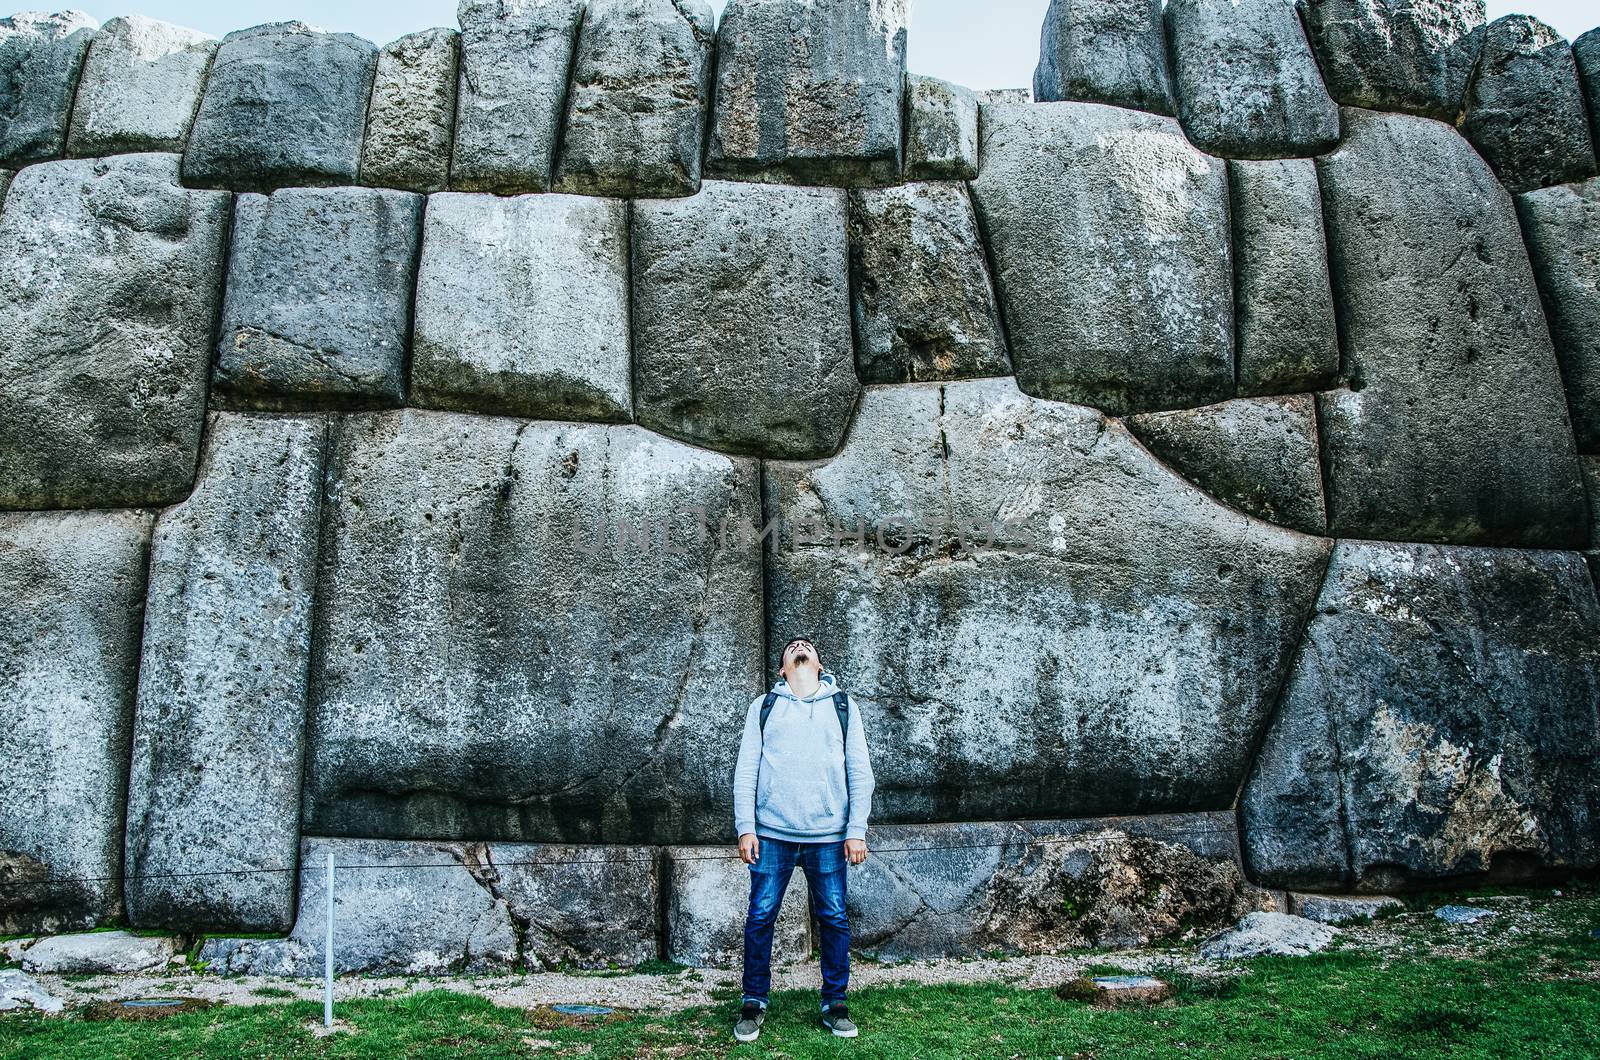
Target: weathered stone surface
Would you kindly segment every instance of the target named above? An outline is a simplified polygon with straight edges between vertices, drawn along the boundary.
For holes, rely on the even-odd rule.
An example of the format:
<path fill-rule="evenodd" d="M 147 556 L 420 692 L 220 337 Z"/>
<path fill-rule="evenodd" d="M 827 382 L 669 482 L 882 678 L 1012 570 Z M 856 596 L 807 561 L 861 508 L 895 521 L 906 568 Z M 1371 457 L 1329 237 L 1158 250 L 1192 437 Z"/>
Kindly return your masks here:
<path fill-rule="evenodd" d="M 1344 105 L 1405 112 L 1455 122 L 1482 37 L 1474 32 L 1486 21 L 1485 0 L 1299 0 L 1299 10 L 1332 98 Z"/>
<path fill-rule="evenodd" d="M 318 948 L 288 939 L 207 938 L 201 944 L 195 959 L 210 973 L 222 975 L 249 975 L 292 978 L 310 977 L 321 972 L 323 956 Z"/>
<path fill-rule="evenodd" d="M 631 965 L 657 956 L 657 881 L 655 852 L 648 847 L 597 847 L 327 839 L 307 839 L 302 846 L 299 913 L 290 942 L 299 946 L 275 953 L 277 963 L 310 953 L 320 968 L 327 899 L 325 865 L 328 850 L 335 854 L 336 971 L 422 975 L 521 969 L 540 971 L 566 964 L 584 967 Z M 340 875 L 339 864 L 369 866 Z"/>
<path fill-rule="evenodd" d="M 63 1011 L 64 1003 L 61 999 L 47 992 L 36 982 L 20 971 L 0 971 L 0 1011 L 8 1011 L 26 1008 L 49 1014 L 58 1014 Z"/>
<path fill-rule="evenodd" d="M 0 514 L 0 581 L 10 597 L 7 622 L 0 624 L 0 761 L 6 762 L 0 781 L 0 935 L 91 926 L 119 911 L 124 786 L 146 573 L 150 516 L 135 512 Z"/>
<path fill-rule="evenodd" d="M 79 81 L 83 62 L 98 23 L 83 12 L 69 11 L 52 15 L 30 12 L 0 19 L 0 164 L 16 168 L 35 162 L 58 157 L 63 153 L 74 92 Z"/>
<path fill-rule="evenodd" d="M 966 186 L 959 182 L 906 184 L 888 188 L 853 191 L 850 196 L 850 249 L 857 372 L 864 382 L 908 382 L 1009 374 L 1011 370 L 984 248 Z"/>
<path fill-rule="evenodd" d="M 0 943 L 0 964 L 20 964 L 22 953 L 31 945 L 37 941 L 37 937 L 22 936 Z"/>
<path fill-rule="evenodd" d="M 304 744 L 306 685 L 326 428 L 321 418 L 279 418 L 224 413 L 211 417 L 200 473 L 190 498 L 160 515 L 154 531 L 138 697 L 134 718 L 126 848 L 128 917 L 135 926 L 214 931 L 287 931 L 293 921 L 293 874 L 261 871 L 293 866 L 299 847 L 300 785 Z M 239 874 L 185 878 L 193 872 Z"/>
<path fill-rule="evenodd" d="M 1517 192 L 1588 178 L 1596 173 L 1596 158 L 1583 92 L 1570 46 L 1559 33 L 1538 19 L 1524 15 L 1508 15 L 1490 24 L 1484 32 L 1481 52 L 1467 88 L 1461 130 L 1488 162 L 1509 190 Z"/>
<path fill-rule="evenodd" d="M 1590 538 L 1586 557 L 1595 577 L 1597 592 L 1600 592 L 1600 456 L 1583 457 L 1583 471 L 1588 493 L 1591 516 L 1591 527 Z"/>
<path fill-rule="evenodd" d="M 1232 161 L 1228 164 L 1235 276 L 1234 296 L 1237 325 L 1237 383 L 1240 396 L 1307 392 L 1330 386 L 1338 375 L 1340 356 L 1326 252 L 1320 191 L 1314 162 L 1307 158 L 1258 161 Z"/>
<path fill-rule="evenodd" d="M 1433 880 L 1525 866 L 1590 867 L 1600 861 L 1600 717 L 1600 609 L 1580 556 L 1565 553 L 1340 542 L 1280 712 L 1258 758 L 1240 806 L 1251 877 L 1267 884 L 1381 892 Z"/>
<path fill-rule="evenodd" d="M 228 407 L 274 410 L 392 406 L 404 401 L 412 296 L 416 276 L 424 197 L 407 192 L 348 187 L 280 190 L 268 196 L 247 193 L 237 199 L 215 379 L 217 393 Z"/>
<path fill-rule="evenodd" d="M 455 140 L 449 176 L 452 189 L 510 194 L 548 190 L 572 56 L 584 8 L 584 0 L 461 0 L 457 10 L 461 33 L 460 77 L 457 99 Z"/>
<path fill-rule="evenodd" d="M 1033 92 L 1032 88 L 1014 88 L 1012 89 L 996 89 L 984 90 L 977 92 L 980 108 L 985 105 L 1004 104 L 1025 104 L 1034 102 Z"/>
<path fill-rule="evenodd" d="M 363 184 L 423 192 L 441 191 L 448 184 L 458 85 L 459 33 L 441 27 L 407 35 L 385 46 L 379 53 L 369 107 L 359 173 Z"/>
<path fill-rule="evenodd" d="M 1329 543 L 1269 526 L 1229 510 L 1160 465 L 1123 428 L 1088 409 L 1027 398 L 1009 378 L 867 389 L 843 451 L 828 463 L 766 465 L 767 515 L 783 519 L 785 547 L 767 558 L 768 630 L 818 629 L 823 657 L 860 692 L 878 776 L 874 820 L 889 823 L 1218 809 L 1231 805 L 1315 597 Z M 841 541 L 805 528 L 843 527 Z M 846 536 L 859 523 L 866 525 L 864 544 Z M 922 533 L 895 523 L 903 518 L 924 524 Z M 919 674 L 941 673 L 936 689 Z"/>
<path fill-rule="evenodd" d="M 169 936 L 134 935 L 123 930 L 70 935 L 60 935 L 40 940 L 23 955 L 24 971 L 40 974 L 70 975 L 89 974 L 127 974 L 162 969 L 183 950 L 182 940 Z"/>
<path fill-rule="evenodd" d="M 94 38 L 87 55 L 72 110 L 66 150 L 73 156 L 95 156 L 144 151 L 183 152 L 218 43 L 206 34 L 138 16 L 110 19 Z"/>
<path fill-rule="evenodd" d="M 1434 910 L 1434 917 L 1454 926 L 1468 925 L 1495 918 L 1496 913 L 1491 910 L 1460 905 L 1446 905 Z"/>
<path fill-rule="evenodd" d="M 1301 917 L 1275 912 L 1253 912 L 1242 918 L 1236 926 L 1211 938 L 1198 951 L 1201 957 L 1214 960 L 1248 959 L 1263 956 L 1305 956 L 1322 950 L 1331 945 L 1338 933 L 1335 928 Z"/>
<path fill-rule="evenodd" d="M 1321 395 L 1319 402 L 1328 475 L 1330 529 L 1340 537 L 1540 547 L 1581 547 L 1585 532 L 1575 448 L 1554 353 L 1510 199 L 1482 160 L 1452 128 L 1423 118 L 1346 110 L 1344 144 L 1318 161 L 1327 221 L 1331 264 L 1350 388 Z"/>
<path fill-rule="evenodd" d="M 0 170 L 0 207 L 3 207 L 9 187 L 15 175 L 12 171 L 4 170 Z"/>
<path fill-rule="evenodd" d="M 848 898 L 855 948 L 890 960 L 962 955 L 991 951 L 1044 952 L 1088 946 L 1130 946 L 1178 936 L 1191 927 L 1228 924 L 1255 906 L 1236 860 L 1234 824 L 1228 813 L 1081 820 L 948 824 L 917 826 L 874 825 L 871 842 L 880 849 L 851 874 Z"/>
<path fill-rule="evenodd" d="M 1572 44 L 1573 55 L 1585 97 L 1591 123 L 1592 141 L 1600 154 L 1600 27 L 1580 35 Z"/>
<path fill-rule="evenodd" d="M 634 427 L 535 423 L 408 411 L 347 417 L 338 425 L 331 461 L 314 643 L 305 832 L 328 834 L 432 838 L 463 836 L 591 842 L 724 841 L 737 740 L 727 740 L 762 675 L 761 565 L 758 547 L 718 528 L 760 520 L 755 465 L 671 442 Z"/>
<path fill-rule="evenodd" d="M 634 203 L 632 239 L 632 291 L 637 420 L 652 429 L 729 452 L 792 459 L 817 458 L 836 450 L 859 392 L 852 351 L 845 192 L 834 189 L 776 187 L 708 181 L 698 195 L 685 199 Z"/>
<path fill-rule="evenodd" d="M 229 201 L 225 193 L 187 191 L 178 185 L 178 156 L 152 154 L 48 163 L 30 167 L 15 178 L 0 217 L 0 508 L 107 507 L 171 503 L 185 495 L 192 480 L 203 420 L 210 346 L 219 292 Z"/>
<path fill-rule="evenodd" d="M 1241 158 L 1270 158 L 1321 154 L 1339 141 L 1339 109 L 1328 93 L 1293 4 L 1284 0 L 1169 0 L 1164 15 L 1178 105 L 1178 115 L 1191 141 L 1206 152 Z"/>
<path fill-rule="evenodd" d="M 567 420 L 626 421 L 632 415 L 626 208 L 621 201 L 566 195 L 533 195 L 507 198 L 446 192 L 430 198 L 417 285 L 411 383 L 414 403 L 426 407 Z"/>
<path fill-rule="evenodd" d="M 1403 909 L 1403 903 L 1393 897 L 1381 895 L 1333 895 L 1293 893 L 1289 895 L 1292 914 L 1318 923 L 1337 926 L 1360 920 L 1373 920 L 1386 911 Z"/>
<path fill-rule="evenodd" d="M 1600 176 L 1582 183 L 1552 187 L 1516 196 L 1516 204 L 1566 389 L 1567 403 L 1580 452 L 1600 452 L 1600 237 Z"/>
<path fill-rule="evenodd" d="M 706 114 L 711 90 L 715 17 L 705 0 L 589 0 L 579 37 L 555 188 L 559 191 L 629 197 L 690 195 L 699 189 Z"/>
<path fill-rule="evenodd" d="M 981 129 L 984 165 L 971 191 L 990 243 L 1018 383 L 1028 394 L 1095 406 L 1112 414 L 1208 404 L 1233 395 L 1231 263 L 1225 163 L 1189 146 L 1176 120 L 1093 104 L 1075 103 L 1056 106 L 984 106 Z"/>
<path fill-rule="evenodd" d="M 1198 409 L 1146 414 L 1129 418 L 1127 427 L 1162 461 L 1218 499 L 1249 514 L 1309 534 L 1327 533 L 1314 399 L 1308 394 L 1279 397 L 1234 400 Z"/>
<path fill-rule="evenodd" d="M 378 50 L 374 44 L 353 35 L 323 33 L 297 21 L 260 26 L 227 34 L 217 51 L 195 121 L 183 165 L 184 180 L 192 185 L 264 192 L 285 186 L 355 184 Z"/>
<path fill-rule="evenodd" d="M 666 848 L 667 884 L 666 959 L 697 967 L 741 967 L 743 934 L 751 887 L 751 870 L 727 847 L 673 847 Z M 773 962 L 784 963 L 807 958 L 811 952 L 808 886 L 803 870 L 797 868 L 786 891 L 774 930 Z"/>
<path fill-rule="evenodd" d="M 1040 61 L 1034 75 L 1033 96 L 1039 101 L 1077 101 L 1100 103 L 1169 115 L 1176 113 L 1160 0 L 1051 0 L 1042 28 Z"/>
<path fill-rule="evenodd" d="M 978 121 L 979 115 L 978 95 L 969 89 L 935 78 L 912 74 L 907 76 L 907 97 L 905 174 L 907 178 L 923 180 L 969 180 L 977 177 L 979 165 Z"/>
<path fill-rule="evenodd" d="M 896 182 L 901 174 L 906 38 L 911 0 L 728 0 L 718 28 L 715 104 L 706 164 L 711 175 L 741 179 L 855 186 Z"/>

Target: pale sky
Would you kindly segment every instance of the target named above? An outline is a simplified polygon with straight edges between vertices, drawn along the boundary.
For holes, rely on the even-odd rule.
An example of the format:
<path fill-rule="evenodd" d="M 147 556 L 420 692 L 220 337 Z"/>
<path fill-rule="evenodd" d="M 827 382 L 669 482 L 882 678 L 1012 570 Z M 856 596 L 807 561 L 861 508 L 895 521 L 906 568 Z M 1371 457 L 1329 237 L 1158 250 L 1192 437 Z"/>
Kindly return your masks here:
<path fill-rule="evenodd" d="M 1039 31 L 1048 0 L 915 0 L 907 63 L 913 72 L 940 77 L 976 89 L 1023 87 L 1029 85 L 1038 55 Z M 455 25 L 456 0 L 236 0 L 221 5 L 212 0 L 145 0 L 131 10 L 122 4 L 73 3 L 102 21 L 120 14 L 136 13 L 219 35 L 260 23 L 299 19 L 329 30 L 352 32 L 381 44 L 410 32 L 431 27 Z M 1535 14 L 1572 40 L 1600 20 L 1594 0 L 1489 0 L 1490 19 L 1512 12 Z M 710 0 L 719 13 L 726 0 Z"/>

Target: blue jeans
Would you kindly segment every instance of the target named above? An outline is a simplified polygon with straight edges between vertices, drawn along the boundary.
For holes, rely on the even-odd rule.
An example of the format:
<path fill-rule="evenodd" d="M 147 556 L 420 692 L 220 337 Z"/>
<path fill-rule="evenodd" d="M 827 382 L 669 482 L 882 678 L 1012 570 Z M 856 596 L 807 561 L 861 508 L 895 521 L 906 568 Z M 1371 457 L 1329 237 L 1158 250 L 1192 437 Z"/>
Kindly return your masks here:
<path fill-rule="evenodd" d="M 823 1009 L 845 1001 L 849 977 L 850 930 L 846 912 L 846 863 L 842 842 L 800 843 L 759 836 L 759 857 L 750 870 L 751 888 L 744 938 L 743 1000 L 767 1004 L 771 981 L 771 956 L 774 927 L 796 864 L 804 870 L 808 884 L 812 911 L 819 923 Z"/>

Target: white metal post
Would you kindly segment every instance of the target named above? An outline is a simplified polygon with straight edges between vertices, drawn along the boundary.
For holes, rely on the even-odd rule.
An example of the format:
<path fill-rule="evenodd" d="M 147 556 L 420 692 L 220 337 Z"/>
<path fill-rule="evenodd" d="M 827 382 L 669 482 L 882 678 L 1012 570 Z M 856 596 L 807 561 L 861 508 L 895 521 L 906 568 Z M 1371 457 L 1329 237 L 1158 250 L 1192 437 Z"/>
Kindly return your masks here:
<path fill-rule="evenodd" d="M 330 848 L 327 852 L 326 873 L 327 905 L 326 914 L 325 961 L 325 986 L 324 1023 L 326 1028 L 331 1028 L 333 1020 L 333 986 L 334 964 L 333 946 L 334 938 L 334 853 Z"/>

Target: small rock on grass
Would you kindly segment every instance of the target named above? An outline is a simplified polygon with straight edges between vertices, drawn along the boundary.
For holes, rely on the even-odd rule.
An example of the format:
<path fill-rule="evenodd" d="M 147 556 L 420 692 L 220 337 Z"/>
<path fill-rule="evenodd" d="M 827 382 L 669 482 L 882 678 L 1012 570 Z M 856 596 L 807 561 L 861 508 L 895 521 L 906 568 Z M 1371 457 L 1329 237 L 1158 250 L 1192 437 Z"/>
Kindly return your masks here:
<path fill-rule="evenodd" d="M 1083 1000 L 1101 1007 L 1116 1007 L 1133 1004 L 1154 1004 L 1166 1000 L 1173 992 L 1172 985 L 1152 977 L 1139 975 L 1112 975 L 1080 978 L 1068 982 L 1057 988 L 1057 996 L 1063 1000 Z"/>
<path fill-rule="evenodd" d="M 1468 925 L 1492 918 L 1497 915 L 1494 911 L 1490 910 L 1461 905 L 1446 905 L 1434 910 L 1434 917 L 1453 925 Z"/>
<path fill-rule="evenodd" d="M 21 972 L 12 970 L 0 972 L 0 1011 L 10 1011 L 28 1007 L 40 1012 L 58 1015 L 63 1009 L 64 1003 L 38 985 L 33 979 Z"/>
<path fill-rule="evenodd" d="M 1262 956 L 1302 956 L 1321 951 L 1331 944 L 1338 933 L 1337 929 L 1301 917 L 1272 912 L 1256 912 L 1244 916 L 1235 927 L 1214 936 L 1199 948 L 1201 958 L 1216 960 L 1246 959 Z"/>

